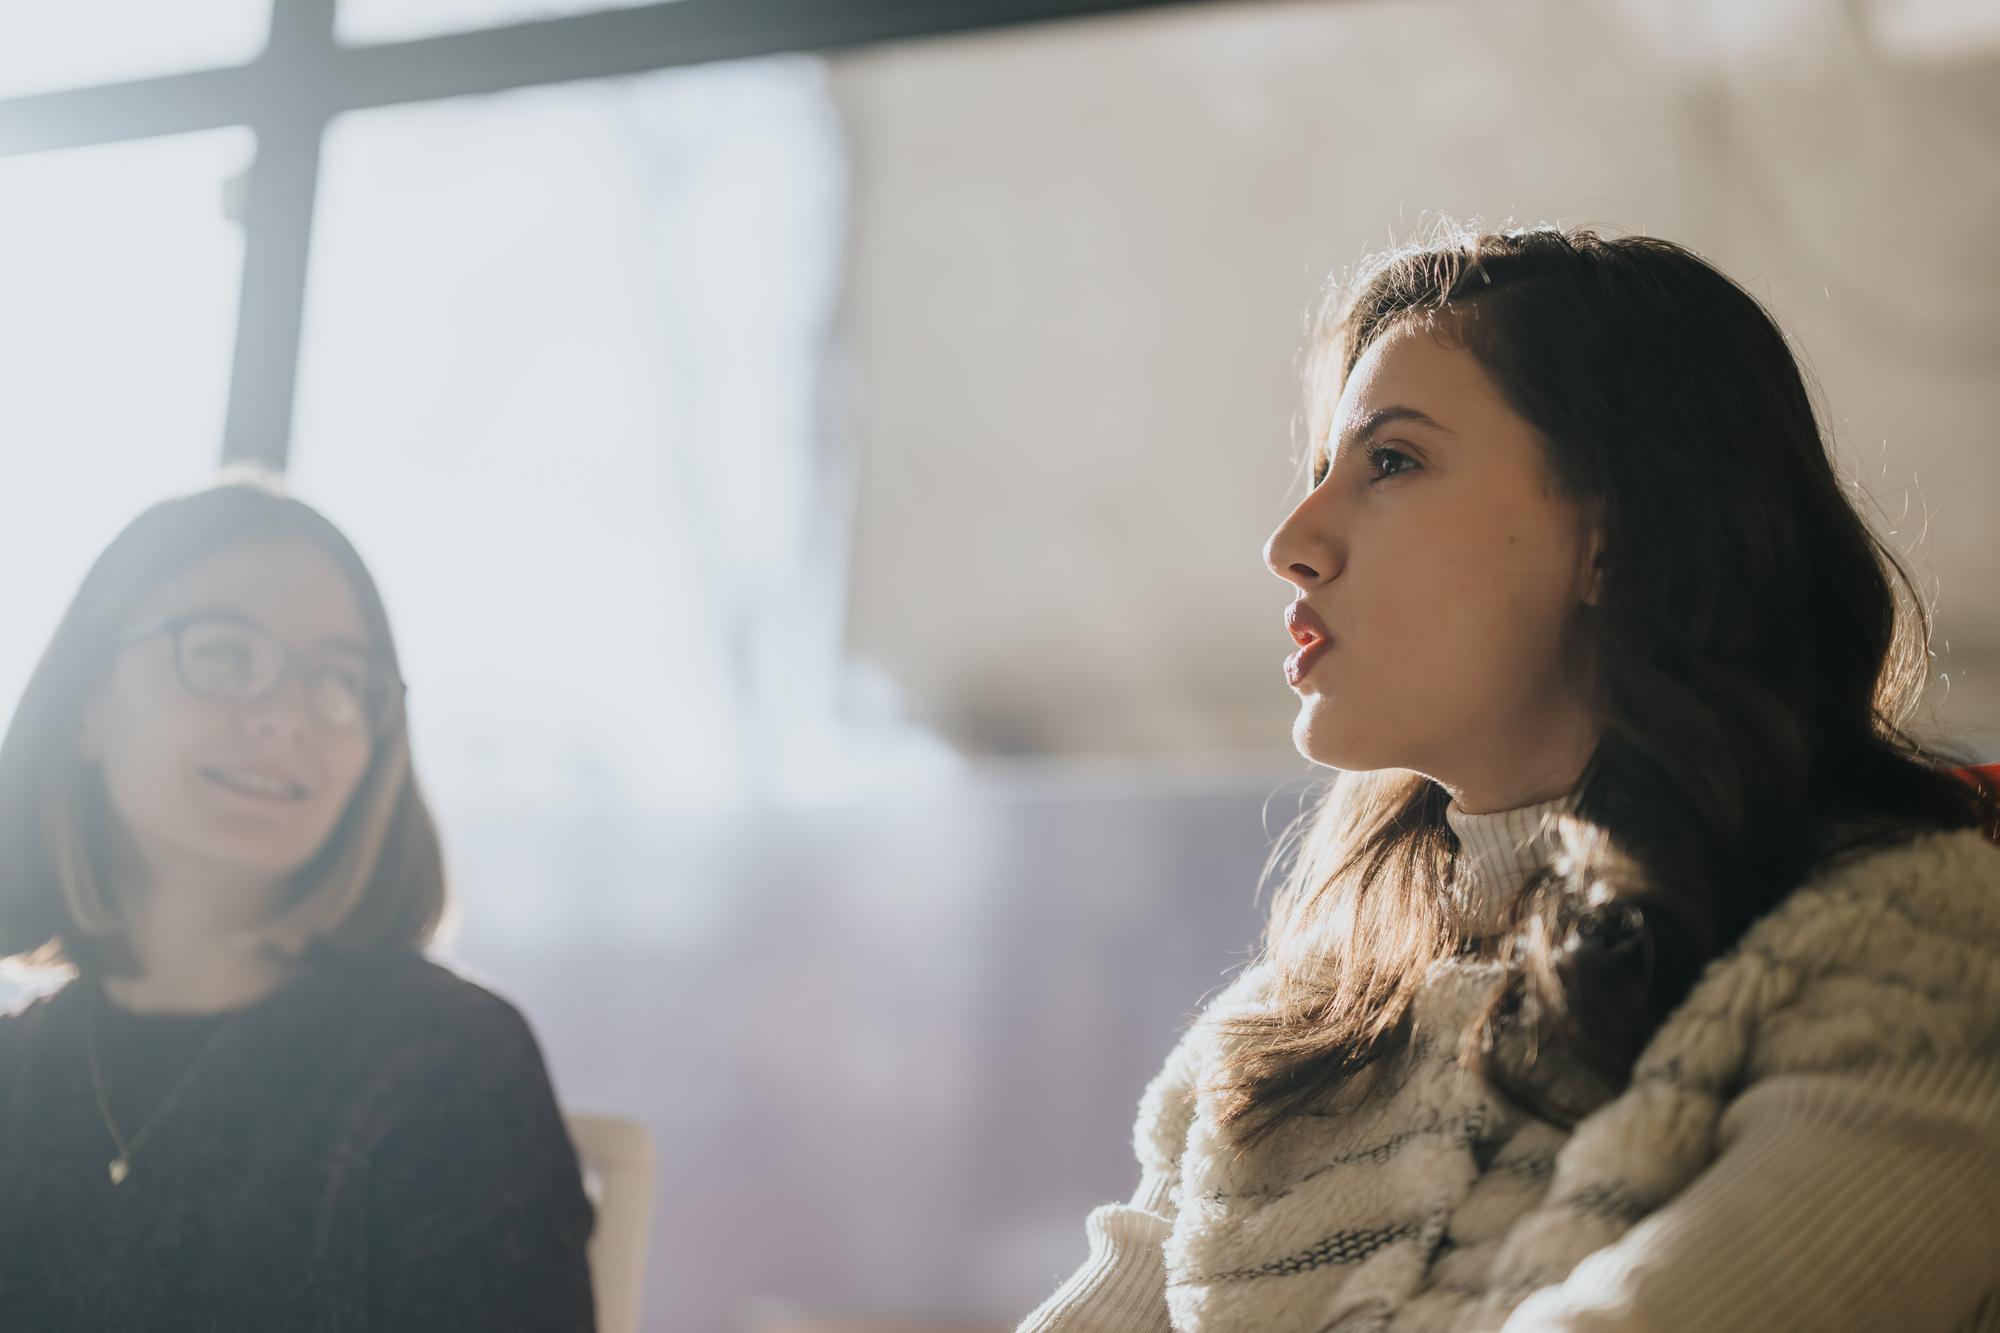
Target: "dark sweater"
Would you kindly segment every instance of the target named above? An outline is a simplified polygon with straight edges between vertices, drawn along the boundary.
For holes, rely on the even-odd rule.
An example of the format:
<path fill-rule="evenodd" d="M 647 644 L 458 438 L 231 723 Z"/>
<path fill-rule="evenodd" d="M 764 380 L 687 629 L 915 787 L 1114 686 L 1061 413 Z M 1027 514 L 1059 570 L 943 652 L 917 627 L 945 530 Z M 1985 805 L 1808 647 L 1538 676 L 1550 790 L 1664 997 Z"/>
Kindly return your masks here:
<path fill-rule="evenodd" d="M 80 981 L 0 1022 L 0 1330 L 191 1331 L 571 1333 L 594 1326 L 586 1249 L 593 1214 L 534 1039 L 516 1009 L 484 990 L 414 956 L 380 964 L 320 963 L 264 1002 L 229 1016 L 133 1015 L 110 1005 L 94 982 Z M 92 1012 L 100 1068 L 113 1117 L 129 1141 L 221 1025 L 229 1024 L 184 1097 L 133 1154 L 128 1179 L 114 1186 L 107 1169 L 117 1150 L 101 1118 L 85 1054 L 85 1015 Z"/>

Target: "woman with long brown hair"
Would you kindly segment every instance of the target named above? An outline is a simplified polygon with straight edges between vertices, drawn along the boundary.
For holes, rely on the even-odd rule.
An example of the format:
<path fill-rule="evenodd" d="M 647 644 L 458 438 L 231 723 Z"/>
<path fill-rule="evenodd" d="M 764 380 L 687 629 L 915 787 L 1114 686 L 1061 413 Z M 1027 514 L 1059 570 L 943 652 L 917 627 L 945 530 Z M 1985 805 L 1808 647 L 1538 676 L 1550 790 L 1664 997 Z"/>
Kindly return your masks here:
<path fill-rule="evenodd" d="M 1294 845 L 1261 958 L 1198 1020 L 1141 1102 L 1138 1196 L 1091 1215 L 1091 1260 L 1022 1327 L 1035 1333 L 1257 1333 L 1884 1330 L 1956 1333 L 2000 1327 L 2000 832 L 1990 778 L 1959 772 L 1903 730 L 1925 664 L 1923 611 L 1896 562 L 1849 502 L 1786 336 L 1752 297 L 1688 250 L 1660 240 L 1545 229 L 1445 236 L 1366 264 L 1331 310 L 1308 377 L 1313 485 L 1266 547 L 1271 570 L 1294 586 L 1288 678 L 1302 701 L 1294 736 L 1305 756 L 1344 772 Z"/>
<path fill-rule="evenodd" d="M 412 774 L 397 656 L 379 593 L 351 544 L 315 510 L 254 485 L 228 485 L 154 506 L 129 524 L 93 565 L 21 698 L 0 753 L 0 954 L 71 965 L 75 980 L 0 1023 L 0 1328 L 59 1330 L 589 1330 L 593 1320 L 586 1250 L 592 1215 L 535 1041 L 511 1006 L 421 957 L 445 903 L 439 841 Z"/>

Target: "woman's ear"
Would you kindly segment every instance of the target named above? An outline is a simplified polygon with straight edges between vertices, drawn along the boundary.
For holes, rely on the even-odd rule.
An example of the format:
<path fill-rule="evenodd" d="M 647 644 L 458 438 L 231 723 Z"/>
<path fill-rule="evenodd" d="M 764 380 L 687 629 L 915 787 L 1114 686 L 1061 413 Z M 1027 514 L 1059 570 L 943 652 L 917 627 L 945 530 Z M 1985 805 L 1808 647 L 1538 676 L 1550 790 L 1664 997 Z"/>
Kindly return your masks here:
<path fill-rule="evenodd" d="M 1586 606 L 1597 607 L 1602 597 L 1604 566 L 1604 532 L 1597 506 L 1593 505 L 1585 512 L 1584 521 L 1580 576 L 1580 599 Z"/>

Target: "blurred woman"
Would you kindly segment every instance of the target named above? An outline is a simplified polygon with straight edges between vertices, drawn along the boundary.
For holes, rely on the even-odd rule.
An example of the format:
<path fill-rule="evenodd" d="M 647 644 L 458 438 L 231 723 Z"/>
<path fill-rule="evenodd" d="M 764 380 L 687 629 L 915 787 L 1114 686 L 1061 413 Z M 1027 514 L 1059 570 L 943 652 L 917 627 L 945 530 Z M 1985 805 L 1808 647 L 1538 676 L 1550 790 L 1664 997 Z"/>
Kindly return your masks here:
<path fill-rule="evenodd" d="M 1295 846 L 1261 959 L 1195 1023 L 1143 1100 L 1136 1136 L 1143 1180 L 1134 1201 L 1090 1216 L 1091 1259 L 1023 1328 L 1204 1333 L 1890 1331 L 2000 1329 L 2000 855 L 1991 782 L 1954 772 L 1900 729 L 1926 664 L 1919 602 L 1843 491 L 1786 337 L 1751 297 L 1689 251 L 1660 240 L 1538 229 L 1444 238 L 1376 260 L 1333 307 L 1309 382 L 1313 486 L 1266 547 L 1271 571 L 1294 585 L 1287 675 L 1301 702 L 1294 738 L 1309 759 L 1346 771 Z"/>
<path fill-rule="evenodd" d="M 252 486 L 226 486 L 154 506 L 125 529 L 91 568 L 24 693 L 0 752 L 0 953 L 73 966 L 69 985 L 0 1022 L 0 1328 L 59 1330 L 588 1330 L 594 1322 L 585 1252 L 592 1216 L 535 1041 L 515 1009 L 420 956 L 445 903 L 438 839 L 412 774 L 396 653 L 377 589 L 349 542 L 313 509 Z"/>

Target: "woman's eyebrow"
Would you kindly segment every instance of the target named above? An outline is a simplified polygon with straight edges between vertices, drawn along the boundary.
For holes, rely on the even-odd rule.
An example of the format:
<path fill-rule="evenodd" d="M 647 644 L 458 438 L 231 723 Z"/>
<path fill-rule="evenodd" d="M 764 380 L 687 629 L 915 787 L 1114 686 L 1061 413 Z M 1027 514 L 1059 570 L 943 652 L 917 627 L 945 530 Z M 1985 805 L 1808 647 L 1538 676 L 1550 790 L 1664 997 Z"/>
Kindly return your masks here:
<path fill-rule="evenodd" d="M 315 641 L 315 648 L 321 651 L 350 651 L 358 656 L 367 656 L 368 650 L 366 642 L 349 635 L 337 634 L 322 637 Z"/>
<path fill-rule="evenodd" d="M 1353 441 L 1367 438 L 1386 425 L 1402 422 L 1409 422 L 1425 426 L 1446 434 L 1453 434 L 1449 429 L 1421 410 L 1401 405 L 1392 405 L 1375 410 L 1343 434 L 1346 440 Z"/>

